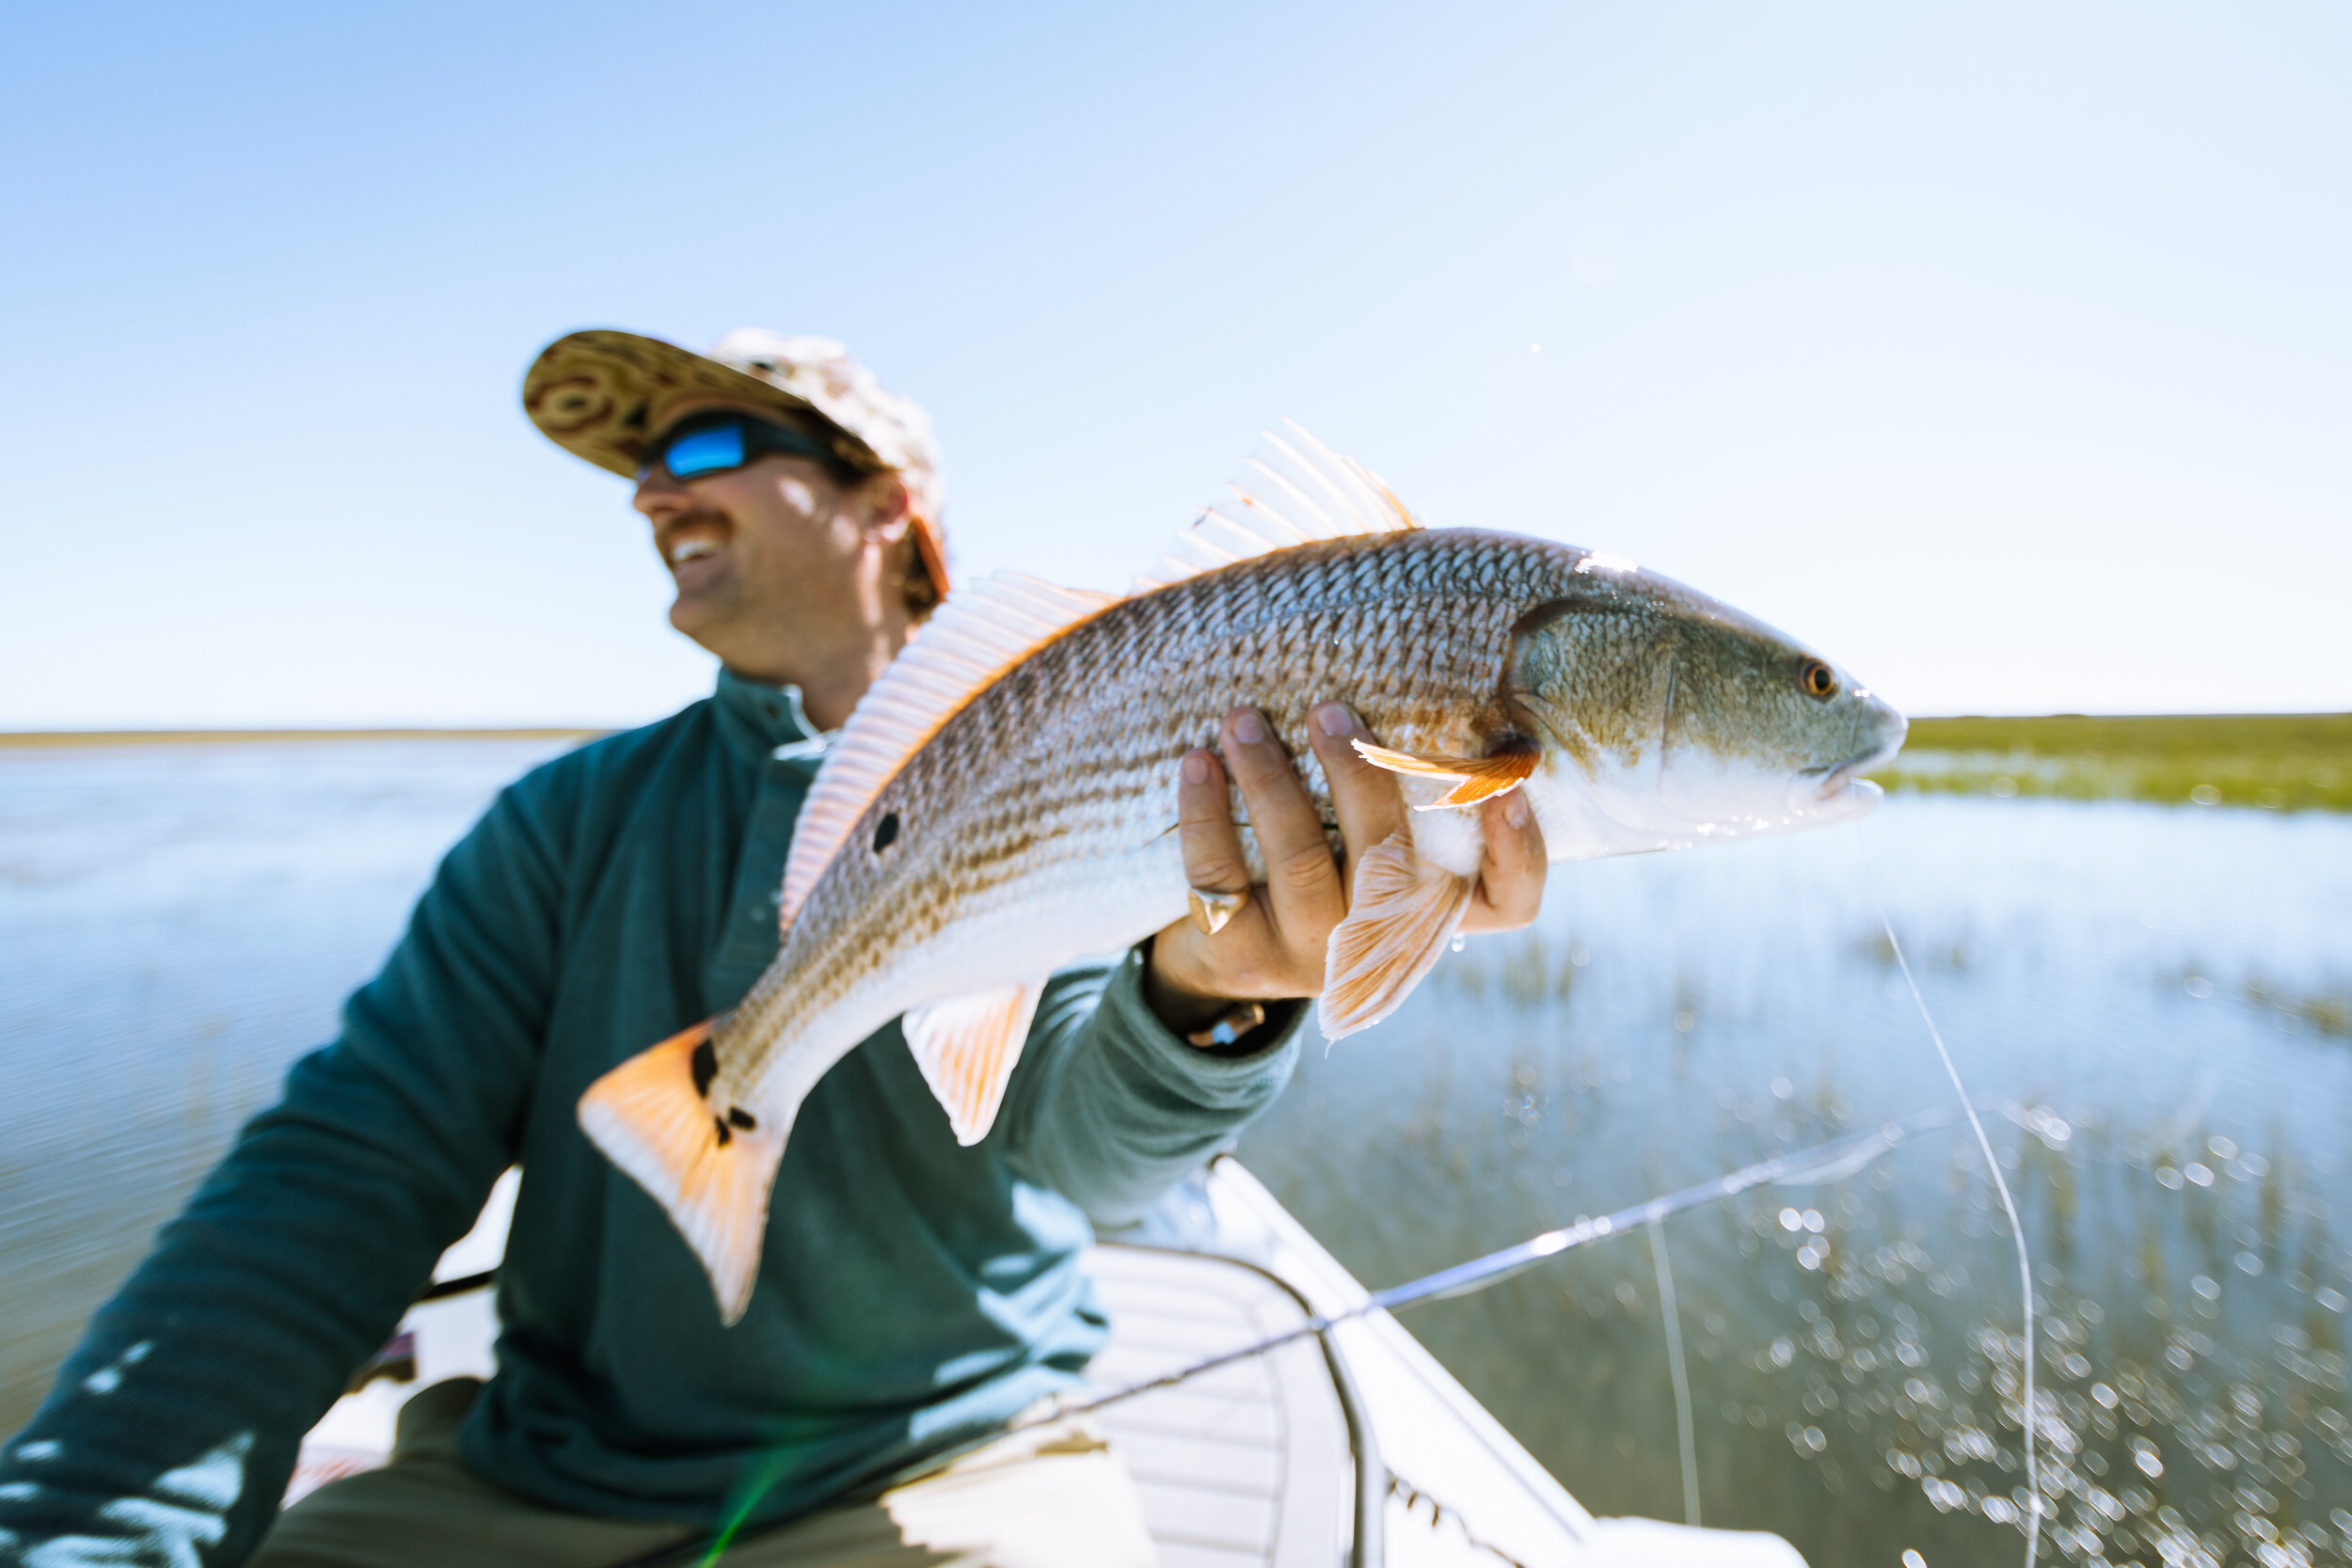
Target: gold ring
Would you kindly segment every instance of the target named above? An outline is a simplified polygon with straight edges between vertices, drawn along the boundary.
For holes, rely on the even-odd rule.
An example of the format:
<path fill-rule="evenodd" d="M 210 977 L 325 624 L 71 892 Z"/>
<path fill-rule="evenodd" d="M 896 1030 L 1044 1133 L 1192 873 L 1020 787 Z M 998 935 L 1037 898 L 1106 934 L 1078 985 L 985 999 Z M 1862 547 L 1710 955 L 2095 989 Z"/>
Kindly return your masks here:
<path fill-rule="evenodd" d="M 1195 886 L 1188 888 L 1188 909 L 1192 924 L 1204 935 L 1215 936 L 1249 902 L 1250 892 L 1248 886 L 1236 893 L 1225 893 Z"/>

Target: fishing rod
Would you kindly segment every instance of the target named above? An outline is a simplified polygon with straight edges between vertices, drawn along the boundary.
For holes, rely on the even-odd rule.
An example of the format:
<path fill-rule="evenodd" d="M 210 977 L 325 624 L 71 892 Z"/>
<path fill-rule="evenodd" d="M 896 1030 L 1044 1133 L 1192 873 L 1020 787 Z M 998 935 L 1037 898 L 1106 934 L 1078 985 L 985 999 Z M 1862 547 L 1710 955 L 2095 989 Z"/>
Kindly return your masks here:
<path fill-rule="evenodd" d="M 1538 1234 L 1519 1243 L 1368 1295 L 1361 1303 L 1336 1312 L 1313 1315 L 1295 1326 L 1156 1377 L 1081 1401 L 1046 1400 L 1005 1424 L 1007 1432 L 1103 1408 L 1269 1352 L 1371 1314 L 1423 1301 L 1475 1293 L 1557 1255 L 1764 1185 L 1793 1185 L 1843 1180 L 1858 1173 L 1914 1134 L 1950 1123 L 1952 1112 L 1931 1109 L 1836 1140 L 1782 1153 L 1693 1186 Z M 739 1516 L 729 1526 L 611 1565 L 614 1568 L 670 1568 L 718 1561 L 730 1545 L 756 1538 L 776 1526 L 749 1525 Z"/>
<path fill-rule="evenodd" d="M 1009 1423 L 1013 1429 L 1096 1410 L 1328 1331 L 1350 1321 L 1426 1300 L 1450 1298 L 1486 1290 L 1554 1256 L 1766 1184 L 1793 1184 L 1841 1180 L 1859 1172 L 1912 1135 L 1951 1122 L 1952 1113 L 1933 1109 L 1848 1137 L 1780 1154 L 1693 1186 L 1541 1233 L 1521 1243 L 1370 1294 L 1362 1302 L 1336 1312 L 1313 1315 L 1287 1329 L 1158 1376 L 1078 1402 L 1051 1401 Z"/>

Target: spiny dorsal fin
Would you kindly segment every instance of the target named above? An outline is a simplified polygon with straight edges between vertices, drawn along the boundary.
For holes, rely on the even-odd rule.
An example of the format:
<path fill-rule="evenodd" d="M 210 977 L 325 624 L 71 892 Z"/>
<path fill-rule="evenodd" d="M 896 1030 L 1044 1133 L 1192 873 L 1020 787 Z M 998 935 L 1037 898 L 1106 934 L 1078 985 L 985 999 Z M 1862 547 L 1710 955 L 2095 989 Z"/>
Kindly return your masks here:
<path fill-rule="evenodd" d="M 780 922 L 787 930 L 825 868 L 881 791 L 924 743 L 1003 672 L 1069 627 L 1117 602 L 1117 596 L 1059 587 L 1025 575 L 1001 572 L 950 594 L 859 702 L 812 784 L 792 838 L 780 903 Z"/>
<path fill-rule="evenodd" d="M 902 1021 L 902 1029 L 920 1072 L 947 1115 L 958 1142 L 966 1148 L 981 1141 L 993 1126 L 1011 1073 L 1021 1054 L 1045 981 L 1036 979 L 932 1004 L 909 1011 Z"/>
<path fill-rule="evenodd" d="M 1148 592 L 1245 559 L 1319 540 L 1411 531 L 1422 526 L 1378 477 L 1353 460 L 1337 455 L 1293 421 L 1284 421 L 1295 441 L 1264 432 L 1270 457 L 1249 459 L 1244 477 L 1230 486 L 1234 496 L 1209 508 L 1135 584 L 1137 592 Z"/>
<path fill-rule="evenodd" d="M 1435 963 L 1460 926 L 1474 883 L 1417 856 L 1406 834 L 1394 834 L 1363 854 L 1356 871 L 1349 913 L 1327 938 L 1326 983 L 1319 1004 L 1320 1023 L 1327 1038 L 1334 1040 L 1381 1022 L 1397 1008 Z"/>
<path fill-rule="evenodd" d="M 1486 759 L 1402 752 L 1358 739 L 1351 743 L 1359 755 L 1375 767 L 1403 775 L 1454 782 L 1454 787 L 1441 798 L 1415 807 L 1424 811 L 1474 805 L 1516 788 L 1534 773 L 1542 756 L 1533 745 L 1509 746 Z"/>
<path fill-rule="evenodd" d="M 1064 588 L 1021 574 L 1000 573 L 951 594 L 859 703 L 817 776 L 796 827 L 780 901 L 780 924 L 787 930 L 824 870 L 880 792 L 922 745 L 999 675 L 1051 640 L 1120 600 L 1117 596 Z M 1372 471 L 1331 451 L 1295 424 L 1286 421 L 1295 442 L 1265 433 L 1270 458 L 1252 458 L 1232 499 L 1216 504 L 1179 537 L 1146 577 L 1136 578 L 1136 592 L 1149 591 L 1243 559 L 1320 540 L 1417 530 L 1420 524 Z"/>

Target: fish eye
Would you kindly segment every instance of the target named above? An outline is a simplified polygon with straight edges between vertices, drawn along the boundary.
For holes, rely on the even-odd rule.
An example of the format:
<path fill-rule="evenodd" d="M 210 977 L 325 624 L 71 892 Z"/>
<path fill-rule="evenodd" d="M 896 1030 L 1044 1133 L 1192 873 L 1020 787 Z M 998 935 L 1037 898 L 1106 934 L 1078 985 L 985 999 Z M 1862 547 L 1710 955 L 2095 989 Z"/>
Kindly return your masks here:
<path fill-rule="evenodd" d="M 1817 699 L 1826 699 L 1836 695 L 1838 689 L 1838 681 L 1833 670 L 1823 660 L 1808 657 L 1799 668 L 1799 684 L 1805 693 Z"/>
<path fill-rule="evenodd" d="M 878 824 L 874 832 L 871 850 L 878 855 L 895 842 L 899 831 L 899 820 L 897 813 L 893 812 L 885 815 Z"/>

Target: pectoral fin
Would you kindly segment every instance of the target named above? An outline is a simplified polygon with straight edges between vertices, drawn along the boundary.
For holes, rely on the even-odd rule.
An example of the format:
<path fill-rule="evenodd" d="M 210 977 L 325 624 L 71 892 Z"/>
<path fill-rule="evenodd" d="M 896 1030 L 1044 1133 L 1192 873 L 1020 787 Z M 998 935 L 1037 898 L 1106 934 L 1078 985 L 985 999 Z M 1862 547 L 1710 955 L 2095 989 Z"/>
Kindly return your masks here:
<path fill-rule="evenodd" d="M 1540 750 L 1531 745 L 1514 745 L 1483 759 L 1402 752 L 1359 740 L 1351 742 L 1358 752 L 1375 767 L 1404 775 L 1455 781 L 1455 785 L 1447 795 L 1417 809 L 1426 810 L 1470 806 L 1517 787 L 1533 774 L 1540 760 Z"/>
<path fill-rule="evenodd" d="M 959 1143 L 968 1147 L 984 1139 L 994 1121 L 1010 1075 L 1018 1060 L 1045 983 L 1042 978 L 928 1005 L 906 1013 L 901 1025 L 919 1070 L 946 1113 Z"/>
<path fill-rule="evenodd" d="M 709 1043 L 713 1023 L 707 1020 L 625 1061 L 595 1081 L 577 1104 L 578 1120 L 592 1143 L 659 1202 L 706 1269 L 723 1322 L 731 1325 L 742 1317 L 756 1278 L 771 1193 L 788 1130 L 773 1117 L 769 1125 L 741 1106 L 719 1109 L 709 1098 L 715 1068 Z"/>
<path fill-rule="evenodd" d="M 1364 853 L 1356 870 L 1352 909 L 1327 940 L 1326 983 L 1318 1010 L 1326 1038 L 1336 1039 L 1378 1022 L 1392 1013 L 1432 967 L 1459 927 L 1474 882 L 1420 859 L 1406 837 L 1398 833 Z"/>

